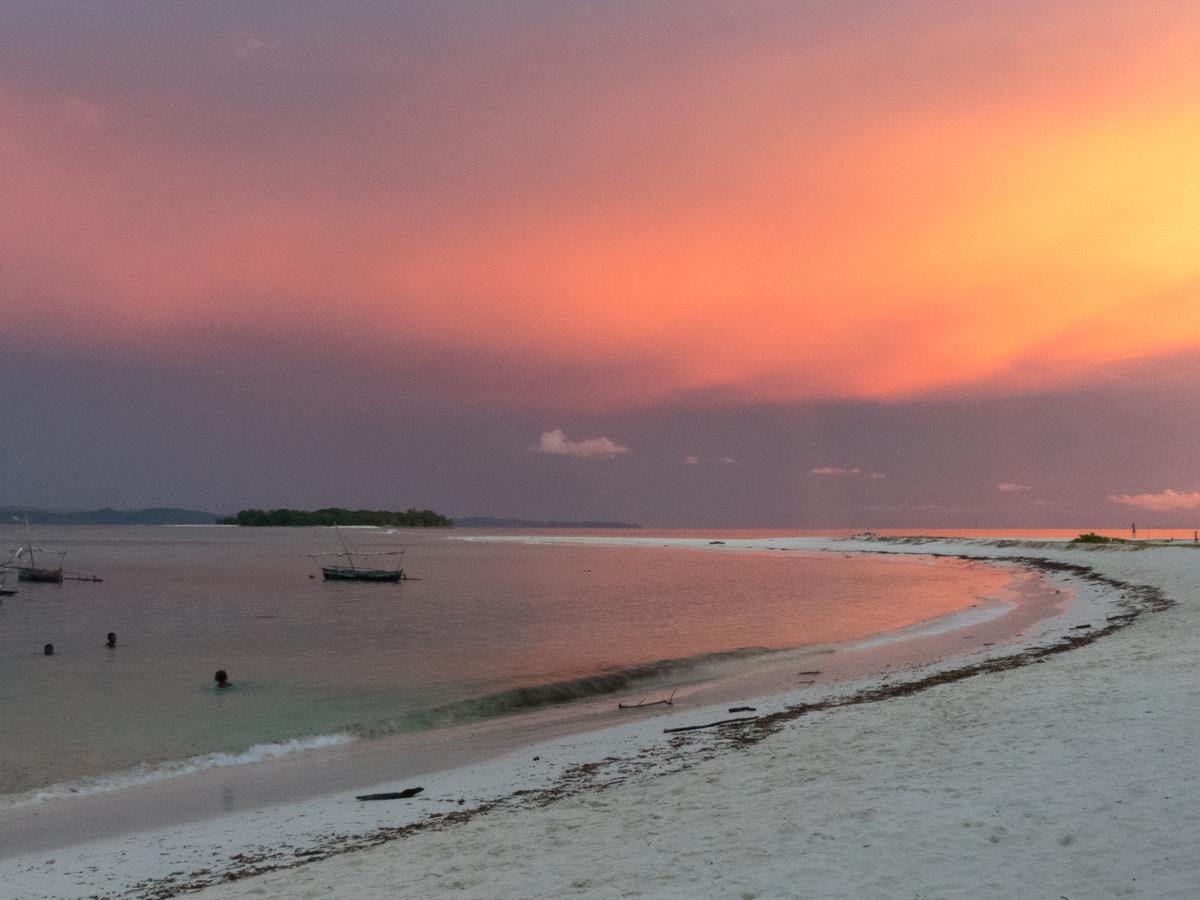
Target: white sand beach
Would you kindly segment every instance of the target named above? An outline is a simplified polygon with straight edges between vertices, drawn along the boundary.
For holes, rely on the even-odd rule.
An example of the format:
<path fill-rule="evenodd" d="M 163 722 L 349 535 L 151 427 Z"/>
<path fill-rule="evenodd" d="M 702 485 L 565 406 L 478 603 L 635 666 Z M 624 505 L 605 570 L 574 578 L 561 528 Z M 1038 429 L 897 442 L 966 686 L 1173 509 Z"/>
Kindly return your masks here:
<path fill-rule="evenodd" d="M 174 802 L 161 784 L 79 800 L 77 838 L 46 840 L 0 859 L 0 893 L 13 897 L 107 896 L 164 897 L 199 890 L 202 897 L 914 897 L 1194 897 L 1200 884 L 1200 600 L 1200 549 L 1189 546 L 1075 545 L 1004 540 L 775 539 L 711 548 L 695 540 L 696 552 L 734 552 L 741 546 L 954 555 L 1041 562 L 1054 584 L 1075 594 L 1063 614 L 1031 627 L 1018 642 L 997 642 L 919 669 L 896 668 L 847 682 L 796 684 L 746 701 L 755 711 L 729 714 L 730 704 L 668 708 L 605 730 L 561 735 L 532 746 L 492 746 L 497 755 L 438 770 L 436 746 L 393 781 L 344 786 L 333 777 L 309 796 L 281 805 L 229 804 L 230 808 L 106 830 L 102 819 L 154 796 L 162 807 Z M 254 765 L 178 780 L 220 798 L 225 778 L 254 779 Z M 353 751 L 332 748 L 266 764 L 320 769 Z M 413 798 L 362 804 L 354 794 L 424 788 Z M 728 726 L 668 734 L 663 729 L 744 718 Z M 26 824 L 41 814 L 24 810 Z"/>

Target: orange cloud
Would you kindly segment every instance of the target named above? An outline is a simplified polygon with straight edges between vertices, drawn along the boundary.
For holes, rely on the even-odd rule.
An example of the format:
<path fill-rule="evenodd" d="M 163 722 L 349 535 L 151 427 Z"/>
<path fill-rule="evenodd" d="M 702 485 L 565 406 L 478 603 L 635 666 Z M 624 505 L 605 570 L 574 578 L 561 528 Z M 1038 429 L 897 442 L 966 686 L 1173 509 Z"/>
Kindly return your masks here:
<path fill-rule="evenodd" d="M 543 385 L 546 396 L 585 405 L 635 405 L 706 392 L 763 400 L 845 397 L 898 398 L 981 386 L 1021 391 L 1086 379 L 1106 365 L 1200 348 L 1200 183 L 1194 162 L 1200 155 L 1200 14 L 1184 7 L 1133 16 L 1120 3 L 1100 17 L 1087 4 L 1046 4 L 1021 25 L 964 8 L 949 18 L 916 3 L 907 29 L 865 27 L 810 45 L 788 44 L 779 31 L 562 86 L 507 73 L 517 88 L 505 93 L 467 66 L 455 70 L 456 107 L 437 95 L 397 102 L 391 57 L 325 48 L 359 106 L 340 105 L 338 128 L 277 108 L 226 108 L 242 96 L 197 97 L 148 112 L 122 95 L 0 95 L 1 295 L 10 339 L 138 347 L 141 353 L 199 354 L 210 330 L 256 331 L 284 340 L 313 335 L 380 356 L 416 342 L 455 357 L 490 357 L 591 373 L 587 391 L 562 381 Z M 279 70 L 323 58 L 256 31 L 226 31 L 220 60 L 247 86 L 273 76 L 319 77 L 327 70 Z"/>

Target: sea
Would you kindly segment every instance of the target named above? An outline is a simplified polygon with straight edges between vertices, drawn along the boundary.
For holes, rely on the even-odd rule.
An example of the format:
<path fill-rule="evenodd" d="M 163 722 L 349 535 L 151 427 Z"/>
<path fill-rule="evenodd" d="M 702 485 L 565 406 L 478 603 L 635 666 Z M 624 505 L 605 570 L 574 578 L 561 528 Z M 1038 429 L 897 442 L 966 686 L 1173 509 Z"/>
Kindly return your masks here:
<path fill-rule="evenodd" d="M 778 532 L 538 532 L 527 535 L 454 529 L 300 528 L 35 526 L 31 537 L 36 546 L 65 552 L 66 571 L 103 580 L 40 584 L 9 582 L 19 592 L 0 601 L 0 807 L 35 804 L 218 766 L 240 765 L 339 744 L 373 740 L 608 698 L 628 699 L 722 678 L 797 649 L 827 650 L 881 639 L 923 623 L 945 621 L 1003 593 L 1013 572 L 956 560 L 780 551 L 760 542 L 753 550 L 719 543 Z M 324 582 L 316 554 L 336 551 L 342 538 L 357 552 L 401 552 L 409 580 L 396 584 Z M 0 548 L 15 548 L 26 540 L 22 526 L 2 526 Z M 214 672 L 227 671 L 232 688 L 217 689 Z"/>

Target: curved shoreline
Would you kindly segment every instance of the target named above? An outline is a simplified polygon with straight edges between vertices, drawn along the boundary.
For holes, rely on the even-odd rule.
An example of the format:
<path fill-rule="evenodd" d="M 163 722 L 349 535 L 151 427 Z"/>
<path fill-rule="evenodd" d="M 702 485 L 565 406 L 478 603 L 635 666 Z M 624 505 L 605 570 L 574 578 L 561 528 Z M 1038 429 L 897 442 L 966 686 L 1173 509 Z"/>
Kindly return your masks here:
<path fill-rule="evenodd" d="M 493 811 L 540 808 L 590 789 L 610 787 L 639 776 L 657 777 L 688 770 L 724 750 L 753 747 L 797 719 L 818 713 L 920 693 L 937 686 L 1029 665 L 1094 642 L 1134 623 L 1147 613 L 1169 608 L 1173 603 L 1159 586 L 1136 584 L 1105 575 L 1088 566 L 1040 557 L 1001 553 L 990 557 L 975 553 L 940 552 L 927 545 L 896 550 L 879 541 L 868 546 L 831 545 L 829 549 L 916 553 L 928 556 L 952 556 L 979 562 L 1014 563 L 1061 578 L 1071 578 L 1107 592 L 1112 615 L 1100 626 L 1083 629 L 1063 621 L 1058 631 L 1010 652 L 998 653 L 984 660 L 961 665 L 929 666 L 913 677 L 873 679 L 858 688 L 811 702 L 791 703 L 778 710 L 707 730 L 658 738 L 653 746 L 644 746 L 651 729 L 641 728 L 641 740 L 611 748 L 602 758 L 580 763 L 580 748 L 570 745 L 565 752 L 574 753 L 574 761 L 565 761 L 552 780 L 472 801 L 452 804 L 451 810 L 423 815 L 419 820 L 399 825 L 326 833 L 302 845 L 259 849 L 230 856 L 227 866 L 143 881 L 129 888 L 130 896 L 165 897 L 255 875 L 294 868 L 426 832 L 434 832 L 464 824 Z M 604 740 L 591 747 L 593 757 L 605 751 Z"/>
<path fill-rule="evenodd" d="M 427 831 L 436 831 L 460 825 L 497 810 L 540 808 L 588 790 L 602 790 L 648 771 L 657 776 L 686 771 L 712 752 L 743 750 L 779 733 L 785 725 L 813 713 L 890 700 L 981 675 L 1001 672 L 1041 662 L 1047 657 L 1088 645 L 1133 624 L 1143 615 L 1168 609 L 1175 604 L 1153 585 L 1136 585 L 1104 576 L 1089 567 L 1032 557 L 986 557 L 930 553 L 921 555 L 944 556 L 983 562 L 1016 562 L 1031 569 L 1058 575 L 1067 574 L 1110 589 L 1129 592 L 1117 605 L 1121 612 L 1109 617 L 1104 626 L 979 662 L 945 669 L 911 680 L 864 687 L 847 694 L 815 702 L 794 704 L 779 712 L 738 718 L 696 727 L 663 729 L 663 733 L 672 735 L 666 748 L 644 748 L 635 755 L 611 756 L 567 768 L 553 785 L 540 789 L 521 789 L 473 807 L 434 815 L 418 822 L 359 835 L 331 835 L 325 845 L 306 848 L 299 859 L 280 859 L 279 853 L 245 854 L 238 865 L 213 878 L 207 877 L 181 884 L 169 879 L 137 886 L 150 892 L 141 896 L 164 898 L 198 890 L 217 884 L 303 866 L 348 853 L 375 847 Z"/>
<path fill-rule="evenodd" d="M 635 718 L 633 711 L 614 717 L 611 707 L 617 699 L 630 700 L 630 692 L 641 690 L 658 697 L 677 690 L 676 709 L 775 694 L 786 688 L 786 679 L 776 677 L 794 667 L 809 668 L 806 659 L 833 653 L 842 664 L 819 679 L 823 686 L 832 681 L 848 681 L 872 671 L 869 650 L 897 661 L 896 648 L 930 647 L 940 635 L 970 626 L 985 625 L 1031 603 L 1026 591 L 982 575 L 962 596 L 963 607 L 875 634 L 822 643 L 774 647 L 748 646 L 700 653 L 690 657 L 647 660 L 546 682 L 521 684 L 488 694 L 474 695 L 389 718 L 370 719 L 323 733 L 301 735 L 230 750 L 219 750 L 173 759 L 167 758 L 122 769 L 89 773 L 0 796 L 0 812 L 18 810 L 46 802 L 69 801 L 192 776 L 209 769 L 251 765 L 361 741 L 405 742 L 417 746 L 464 740 L 464 732 L 475 727 L 502 730 L 507 726 L 524 733 L 520 745 L 542 742 L 535 728 L 505 717 L 540 715 L 547 734 L 601 730 Z M 795 558 L 831 558 L 842 554 L 823 550 L 795 554 Z M 477 761 L 470 752 L 442 762 L 445 767 Z M 904 566 L 926 568 L 929 564 L 913 557 Z M 275 802 L 296 800 L 284 787 Z M 970 566 L 962 566 L 961 577 L 971 581 Z M 428 726 L 409 725 L 419 717 L 429 720 Z M 361 747 L 358 759 L 373 751 Z M 961 654 L 964 648 L 952 647 L 947 652 Z M 6 836 L 0 819 L 0 840 Z M 945 651 L 929 652 L 929 659 Z M 373 776 L 389 777 L 391 771 Z"/>

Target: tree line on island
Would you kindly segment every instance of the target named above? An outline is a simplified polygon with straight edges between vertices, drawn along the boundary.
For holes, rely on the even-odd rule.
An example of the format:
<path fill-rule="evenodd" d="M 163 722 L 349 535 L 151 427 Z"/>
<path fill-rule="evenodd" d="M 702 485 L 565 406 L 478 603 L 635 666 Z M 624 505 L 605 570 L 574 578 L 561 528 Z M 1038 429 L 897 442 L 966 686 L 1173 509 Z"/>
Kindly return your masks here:
<path fill-rule="evenodd" d="M 217 524 L 257 527 L 326 526 L 354 526 L 449 527 L 453 525 L 452 520 L 433 511 L 410 509 L 403 511 L 350 510 L 339 508 L 326 508 L 313 511 L 288 509 L 275 509 L 271 510 L 251 509 L 239 511 L 236 515 L 217 519 Z"/>

